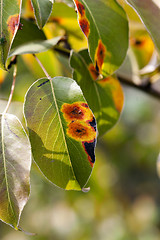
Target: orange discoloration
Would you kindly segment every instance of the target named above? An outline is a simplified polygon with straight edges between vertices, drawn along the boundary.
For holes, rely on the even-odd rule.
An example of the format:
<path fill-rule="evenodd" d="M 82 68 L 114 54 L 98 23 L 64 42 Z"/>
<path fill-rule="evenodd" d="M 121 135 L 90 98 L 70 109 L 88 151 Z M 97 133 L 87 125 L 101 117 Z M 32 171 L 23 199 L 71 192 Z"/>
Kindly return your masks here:
<path fill-rule="evenodd" d="M 78 16 L 78 20 L 81 28 L 86 37 L 88 38 L 90 31 L 90 25 L 89 21 L 86 16 L 85 9 L 84 5 L 80 2 L 77 0 L 75 0 L 76 8 L 77 6 Z"/>
<path fill-rule="evenodd" d="M 96 67 L 95 67 L 98 72 L 99 70 L 99 73 L 101 73 L 102 65 L 103 65 L 106 54 L 106 48 L 100 39 L 98 42 L 98 44 L 95 55 L 95 59 Z"/>
<path fill-rule="evenodd" d="M 85 14 L 85 9 L 83 5 L 83 4 L 76 0 L 75 1 L 78 12 L 81 16 L 84 16 Z"/>
<path fill-rule="evenodd" d="M 61 111 L 63 112 L 65 120 L 68 122 L 78 120 L 85 120 L 83 121 L 91 120 L 93 117 L 93 115 L 91 111 L 88 107 L 86 109 L 87 104 L 86 103 L 78 102 L 77 102 L 70 104 L 64 103 L 62 106 Z M 85 107 L 84 105 L 85 104 Z"/>
<path fill-rule="evenodd" d="M 17 27 L 18 30 L 19 22 L 19 14 L 17 14 L 9 16 L 8 20 L 7 21 L 8 28 L 9 30 L 12 34 L 13 35 Z"/>
<path fill-rule="evenodd" d="M 79 23 L 82 30 L 86 37 L 88 38 L 90 31 L 90 25 L 88 19 L 83 17 L 84 18 L 79 19 Z"/>
<path fill-rule="evenodd" d="M 68 125 L 67 134 L 72 138 L 78 141 L 90 141 L 96 138 L 96 132 L 90 125 L 85 122 L 79 121 L 76 121 L 72 122 Z"/>
<path fill-rule="evenodd" d="M 94 80 L 97 80 L 98 76 L 99 78 L 99 73 L 96 69 L 92 63 L 88 66 L 89 71 L 91 75 Z"/>
<path fill-rule="evenodd" d="M 92 168 L 95 161 L 95 157 L 94 150 L 96 142 L 96 121 L 92 112 L 89 107 L 87 103 L 83 102 L 75 102 L 71 104 L 65 103 L 64 103 L 61 108 L 64 118 L 68 124 L 67 127 L 67 135 L 72 138 L 78 141 L 82 142 L 82 145 L 86 153 L 91 166 Z"/>
<path fill-rule="evenodd" d="M 104 80 L 99 81 L 99 84 L 103 86 L 107 84 L 108 84 L 108 85 L 111 90 L 112 95 L 115 106 L 116 109 L 120 112 L 122 111 L 124 100 L 123 91 L 121 86 L 118 80 L 115 78 L 111 76 L 108 77 L 103 79 Z"/>
<path fill-rule="evenodd" d="M 142 48 L 145 44 L 146 43 L 146 39 L 144 38 L 130 38 L 130 45 L 135 47 L 138 48 Z"/>

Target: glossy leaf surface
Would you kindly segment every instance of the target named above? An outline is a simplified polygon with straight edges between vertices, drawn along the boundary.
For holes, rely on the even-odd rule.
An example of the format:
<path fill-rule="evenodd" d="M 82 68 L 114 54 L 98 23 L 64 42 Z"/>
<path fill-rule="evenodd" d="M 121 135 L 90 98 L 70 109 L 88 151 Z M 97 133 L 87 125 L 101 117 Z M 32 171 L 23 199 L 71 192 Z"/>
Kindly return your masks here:
<path fill-rule="evenodd" d="M 45 78 L 39 80 L 34 83 L 28 91 L 26 97 L 24 110 L 29 132 L 29 137 L 31 142 L 33 157 L 39 167 L 48 180 L 60 187 L 69 190 L 81 190 L 86 183 L 91 173 L 95 159 L 94 150 L 96 139 L 96 124 L 95 119 L 84 98 L 81 89 L 73 79 L 61 77 L 55 77 L 50 81 Z"/>
<path fill-rule="evenodd" d="M 128 3 L 134 8 L 141 18 L 145 25 L 153 40 L 154 41 L 157 48 L 160 52 L 160 32 L 159 32 L 157 27 L 159 26 L 160 18 L 160 1 L 158 0 L 127 0 Z"/>
<path fill-rule="evenodd" d="M 49 49 L 50 49 L 54 48 L 55 44 L 56 46 L 57 44 L 61 38 L 62 37 L 54 37 L 56 38 L 46 40 L 42 40 L 34 41 L 27 43 L 23 45 L 21 45 L 18 47 L 17 47 L 11 51 L 9 56 L 25 54 L 32 53 L 32 54 L 37 53 L 44 52 L 48 50 Z"/>
<path fill-rule="evenodd" d="M 72 52 L 70 63 L 73 70 L 74 68 L 73 77 L 77 82 L 80 86 L 86 99 L 94 114 L 96 118 L 99 136 L 100 136 L 113 127 L 119 118 L 123 105 L 123 92 L 119 82 L 116 78 L 112 77 L 107 77 L 101 80 L 95 80 L 98 76 L 96 70 L 93 65 L 89 56 L 87 50 L 83 50 L 78 53 Z"/>
<path fill-rule="evenodd" d="M 41 29 L 46 23 L 52 11 L 53 4 L 53 0 L 31 0 L 35 15 L 38 27 Z"/>
<path fill-rule="evenodd" d="M 115 0 L 105 0 L 107 1 L 101 0 L 74 0 L 77 10 L 78 14 L 78 18 L 79 24 L 83 32 L 88 40 L 89 46 L 89 50 L 91 58 L 94 63 L 94 65 L 100 73 L 106 76 L 112 74 L 122 63 L 125 57 L 128 46 L 128 24 L 125 12 Z"/>
<path fill-rule="evenodd" d="M 21 0 L 0 0 L 0 68 L 5 69 L 6 69 L 6 62 L 10 48 L 11 48 L 12 42 L 19 27 L 20 14 L 21 6 Z"/>
<path fill-rule="evenodd" d="M 17 229 L 18 228 L 19 218 L 24 207 L 28 199 L 30 190 L 29 178 L 31 163 L 31 157 L 30 144 L 27 136 L 21 124 L 18 119 L 14 115 L 8 114 L 1 114 L 0 117 L 0 162 L 0 170 L 1 168 L 0 175 L 0 219 L 6 223 Z"/>

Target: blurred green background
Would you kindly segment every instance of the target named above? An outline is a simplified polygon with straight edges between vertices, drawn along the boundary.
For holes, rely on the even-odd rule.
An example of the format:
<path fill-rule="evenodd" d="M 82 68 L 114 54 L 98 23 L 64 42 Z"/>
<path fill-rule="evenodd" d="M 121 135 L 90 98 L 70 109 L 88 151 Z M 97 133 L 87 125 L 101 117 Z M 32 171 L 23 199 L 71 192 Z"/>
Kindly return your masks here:
<path fill-rule="evenodd" d="M 125 97 L 125 104 L 121 118 L 115 127 L 98 140 L 96 151 L 96 163 L 91 177 L 87 185 L 92 189 L 87 193 L 62 190 L 47 182 L 33 162 L 31 174 L 31 193 L 30 198 L 21 216 L 20 225 L 25 231 L 36 233 L 38 234 L 34 236 L 29 236 L 21 232 L 17 232 L 5 224 L 0 221 L 0 240 L 76 240 L 146 240 L 160 240 L 160 180 L 158 177 L 156 166 L 160 147 L 160 136 L 159 125 L 160 121 L 159 100 L 153 98 L 137 90 L 123 86 Z M 22 103 L 17 103 L 17 101 L 23 101 L 25 93 L 30 85 L 35 81 L 39 73 L 35 73 L 31 74 L 29 67 L 25 63 L 24 58 L 18 58 L 18 72 L 15 92 L 12 105 L 10 111 L 18 116 L 24 124 L 22 113 Z M 0 88 L 0 107 L 2 111 L 6 103 L 5 100 L 9 95 L 12 78 L 12 70 L 11 70 Z M 61 70 L 62 74 L 67 69 L 65 65 Z M 68 75 L 72 74 L 68 71 Z M 65 59 L 60 59 L 65 62 Z"/>

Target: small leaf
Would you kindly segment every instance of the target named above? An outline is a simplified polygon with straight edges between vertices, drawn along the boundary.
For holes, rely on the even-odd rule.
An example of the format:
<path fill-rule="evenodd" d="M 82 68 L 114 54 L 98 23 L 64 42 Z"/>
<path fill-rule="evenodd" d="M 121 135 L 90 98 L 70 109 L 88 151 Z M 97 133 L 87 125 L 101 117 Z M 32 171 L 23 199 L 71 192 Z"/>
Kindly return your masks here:
<path fill-rule="evenodd" d="M 10 225 L 16 229 L 18 229 L 18 225 L 20 216 L 23 209 L 29 197 L 30 188 L 29 179 L 30 170 L 31 164 L 31 157 L 30 144 L 27 136 L 21 124 L 15 115 L 7 114 L 0 114 L 0 122 L 1 126 L 0 131 L 0 170 L 1 168 L 0 175 L 0 219 L 6 223 Z"/>
<path fill-rule="evenodd" d="M 93 62 L 98 71 L 105 76 L 112 74 L 122 63 L 125 57 L 128 47 L 128 24 L 125 12 L 115 0 L 78 0 L 74 0 L 77 9 L 78 15 L 78 20 L 81 28 L 83 32 L 88 39 L 89 49 L 90 55 Z"/>
<path fill-rule="evenodd" d="M 37 24 L 40 29 L 43 28 L 43 27 L 46 23 L 52 11 L 53 4 L 53 0 L 31 0 L 34 11 L 35 16 L 37 23 Z"/>
<path fill-rule="evenodd" d="M 55 44 L 56 46 L 57 44 L 61 38 L 62 37 L 54 37 L 56 38 L 40 41 L 41 40 L 37 41 L 34 41 L 21 45 L 18 47 L 17 47 L 12 50 L 11 51 L 9 56 L 18 55 L 26 54 L 30 53 L 34 54 L 32 53 L 38 53 L 47 51 L 49 49 L 54 48 Z"/>
<path fill-rule="evenodd" d="M 96 124 L 95 119 L 84 98 L 81 89 L 73 79 L 62 77 L 55 77 L 50 81 L 45 78 L 36 81 L 27 92 L 24 109 L 26 119 L 29 132 L 29 137 L 31 142 L 33 157 L 39 167 L 48 180 L 60 187 L 69 190 L 81 190 L 85 185 L 91 173 L 95 158 L 94 151 L 96 140 Z"/>
<path fill-rule="evenodd" d="M 136 11 L 139 15 L 145 25 L 153 40 L 158 50 L 160 51 L 160 33 L 157 28 L 159 26 L 160 18 L 160 1 L 158 0 L 127 0 L 127 1 Z"/>
<path fill-rule="evenodd" d="M 113 127 L 119 118 L 121 112 L 123 107 L 123 92 L 119 82 L 116 78 L 110 76 L 105 78 L 101 80 L 95 80 L 98 78 L 98 74 L 93 64 L 92 63 L 87 50 L 83 50 L 78 53 L 72 52 L 70 62 L 71 66 L 74 70 L 73 77 L 77 82 L 80 86 L 86 99 L 94 114 L 96 118 L 99 136 L 103 135 L 107 131 Z"/>
<path fill-rule="evenodd" d="M 19 27 L 20 16 L 21 6 L 21 0 L 0 0 L 0 44 L 0 68 L 5 69 L 6 69 L 6 59 L 7 61 L 9 51 L 11 47 L 13 40 Z"/>

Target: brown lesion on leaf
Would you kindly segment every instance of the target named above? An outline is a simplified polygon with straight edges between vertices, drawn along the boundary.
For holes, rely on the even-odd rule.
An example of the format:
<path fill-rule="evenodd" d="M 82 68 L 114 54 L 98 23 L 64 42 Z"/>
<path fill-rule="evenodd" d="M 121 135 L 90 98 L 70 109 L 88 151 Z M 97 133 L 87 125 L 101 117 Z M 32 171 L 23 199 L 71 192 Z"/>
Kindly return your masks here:
<path fill-rule="evenodd" d="M 96 121 L 92 112 L 89 107 L 87 103 L 83 102 L 75 102 L 71 104 L 65 103 L 64 103 L 61 108 L 61 112 L 63 113 L 63 116 L 67 123 L 68 123 L 67 127 L 66 132 L 69 137 L 74 139 L 74 140 L 82 142 L 82 145 L 87 155 L 87 157 L 90 163 L 90 164 L 92 168 L 95 161 L 95 158 L 94 151 L 96 139 Z"/>
<path fill-rule="evenodd" d="M 90 125 L 85 122 L 81 121 L 74 121 L 72 122 L 68 125 L 67 134 L 72 138 L 78 141 L 90 141 L 96 138 L 96 132 Z"/>
<path fill-rule="evenodd" d="M 101 73 L 103 62 L 104 64 L 104 60 L 106 55 L 106 48 L 102 42 L 101 38 L 98 42 L 98 44 L 95 55 L 95 67 L 98 72 Z"/>
<path fill-rule="evenodd" d="M 93 64 L 92 62 L 88 67 L 88 69 L 93 79 L 93 80 L 97 80 L 99 76 L 99 70 L 98 72 Z"/>
<path fill-rule="evenodd" d="M 19 24 L 19 14 L 17 14 L 9 16 L 8 20 L 7 21 L 7 22 L 9 33 L 10 31 L 13 36 L 16 29 L 17 28 L 18 30 Z"/>
<path fill-rule="evenodd" d="M 81 18 L 79 18 L 79 23 L 82 30 L 86 37 L 88 38 L 90 31 L 90 25 L 88 19 L 85 17 Z"/>
<path fill-rule="evenodd" d="M 77 6 L 78 16 L 78 20 L 81 28 L 83 32 L 87 38 L 89 37 L 90 29 L 90 24 L 88 18 L 86 17 L 85 8 L 83 4 L 77 0 L 75 0 L 76 8 Z"/>
<path fill-rule="evenodd" d="M 145 45 L 146 41 L 147 40 L 143 37 L 132 38 L 134 37 L 130 38 L 130 45 L 137 48 L 141 48 Z"/>
<path fill-rule="evenodd" d="M 92 115 L 93 115 L 87 104 L 82 102 L 75 102 L 71 104 L 64 103 L 61 108 L 61 110 L 63 113 L 63 115 L 66 121 L 68 122 L 78 120 L 82 120 L 86 121 L 92 119 Z"/>
<path fill-rule="evenodd" d="M 83 5 L 83 4 L 76 0 L 75 1 L 75 2 L 78 12 L 81 16 L 84 16 L 85 14 L 85 9 Z"/>

